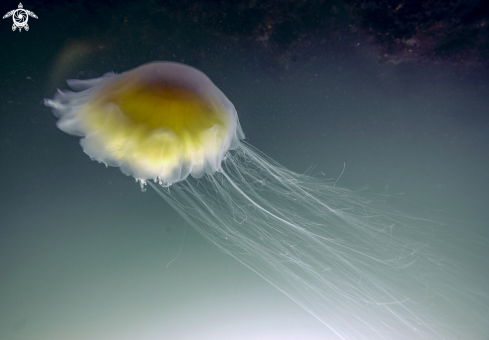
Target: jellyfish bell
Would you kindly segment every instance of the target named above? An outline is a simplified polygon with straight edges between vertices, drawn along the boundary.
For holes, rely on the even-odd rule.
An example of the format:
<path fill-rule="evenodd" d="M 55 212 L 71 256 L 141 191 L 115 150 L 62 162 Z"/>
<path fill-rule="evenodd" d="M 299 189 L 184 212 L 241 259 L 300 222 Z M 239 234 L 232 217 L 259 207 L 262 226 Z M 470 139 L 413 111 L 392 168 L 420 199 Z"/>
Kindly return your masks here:
<path fill-rule="evenodd" d="M 294 173 L 246 143 L 233 105 L 208 77 L 190 66 L 168 62 L 154 62 L 118 75 L 111 73 L 93 80 L 72 80 L 68 82 L 73 91 L 60 91 L 45 103 L 59 119 L 58 127 L 66 133 L 81 137 L 82 149 L 94 160 L 117 167 L 140 182 L 149 185 L 205 238 L 261 276 L 327 326 L 329 339 L 465 339 L 472 325 L 487 325 L 486 314 L 479 313 L 487 298 L 474 302 L 475 288 L 468 290 L 461 267 L 442 259 L 433 249 L 434 231 L 438 226 L 432 219 L 408 216 L 385 204 L 385 197 L 376 198 L 359 194 L 311 176 Z M 471 321 L 459 325 L 457 316 L 462 314 Z M 460 312 L 450 315 L 446 308 Z"/>
<path fill-rule="evenodd" d="M 168 185 L 185 179 L 190 174 L 197 179 L 205 174 L 212 174 L 219 169 L 223 158 L 228 150 L 236 149 L 244 136 L 234 106 L 206 75 L 193 67 L 173 62 L 153 62 L 118 75 L 109 73 L 98 79 L 86 80 L 71 80 L 67 82 L 73 90 L 82 90 L 82 92 L 59 91 L 53 100 L 46 100 L 46 105 L 52 107 L 55 115 L 59 118 L 58 127 L 66 133 L 83 137 L 80 142 L 85 153 L 93 159 L 108 165 L 120 167 L 125 174 L 132 176 L 143 183 L 149 179 L 155 179 Z"/>

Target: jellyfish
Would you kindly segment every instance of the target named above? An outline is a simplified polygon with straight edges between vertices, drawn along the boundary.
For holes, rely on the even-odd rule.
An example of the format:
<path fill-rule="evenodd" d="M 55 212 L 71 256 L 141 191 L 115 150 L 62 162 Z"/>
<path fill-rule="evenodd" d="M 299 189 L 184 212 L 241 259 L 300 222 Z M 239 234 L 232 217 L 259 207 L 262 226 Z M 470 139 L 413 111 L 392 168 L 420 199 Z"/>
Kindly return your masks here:
<path fill-rule="evenodd" d="M 445 308 L 462 309 L 453 297 L 461 287 L 455 283 L 457 274 L 430 246 L 437 224 L 428 217 L 414 217 L 401 212 L 386 204 L 384 196 L 376 197 L 336 186 L 335 182 L 289 170 L 246 142 L 235 108 L 231 102 L 204 73 L 190 66 L 173 62 L 152 62 L 120 74 L 108 73 L 97 79 L 67 81 L 71 90 L 58 90 L 53 99 L 46 99 L 45 103 L 59 119 L 56 124 L 63 132 L 80 137 L 83 150 L 91 159 L 109 166 L 119 167 L 123 173 L 134 178 L 144 188 L 151 187 L 207 240 L 252 270 L 290 298 L 325 325 L 325 333 L 332 339 L 463 339 L 464 330 L 445 319 Z"/>

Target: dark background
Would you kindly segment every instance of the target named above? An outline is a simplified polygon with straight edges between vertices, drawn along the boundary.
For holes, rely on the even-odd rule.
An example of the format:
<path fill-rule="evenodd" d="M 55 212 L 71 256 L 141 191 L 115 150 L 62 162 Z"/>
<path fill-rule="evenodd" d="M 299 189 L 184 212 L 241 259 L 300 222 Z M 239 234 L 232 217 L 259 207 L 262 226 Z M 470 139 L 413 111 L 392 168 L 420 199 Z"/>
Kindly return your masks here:
<path fill-rule="evenodd" d="M 31 1 L 22 4 L 39 18 L 29 18 L 29 31 L 11 32 L 12 18 L 2 19 L 0 32 L 0 339 L 324 339 L 324 326 L 261 279 L 202 239 L 151 190 L 141 193 L 138 183 L 116 170 L 91 161 L 80 149 L 77 138 L 65 135 L 55 127 L 56 119 L 43 104 L 67 78 L 93 78 L 109 71 L 122 72 L 154 59 L 185 62 L 204 71 L 235 105 L 248 142 L 292 170 L 302 173 L 314 165 L 313 173 L 336 179 L 346 165 L 338 185 L 354 189 L 369 185 L 369 192 L 399 194 L 446 222 L 448 232 L 464 251 L 458 258 L 478 271 L 479 295 L 487 297 L 489 284 L 486 237 L 489 233 L 489 156 L 488 7 L 485 1 L 243 1 L 51 2 Z M 488 325 L 481 325 L 466 339 L 488 339 Z M 4 1 L 0 6 L 3 14 L 18 7 L 18 2 Z"/>

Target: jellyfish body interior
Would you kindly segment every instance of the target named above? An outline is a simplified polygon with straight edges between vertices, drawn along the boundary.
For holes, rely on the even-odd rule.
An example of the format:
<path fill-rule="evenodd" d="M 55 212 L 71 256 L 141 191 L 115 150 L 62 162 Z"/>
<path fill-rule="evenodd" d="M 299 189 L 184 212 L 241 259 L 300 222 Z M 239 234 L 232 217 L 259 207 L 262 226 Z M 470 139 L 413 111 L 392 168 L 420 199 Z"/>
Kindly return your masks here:
<path fill-rule="evenodd" d="M 426 339 L 463 338 L 464 328 L 452 327 L 431 299 L 442 299 L 444 303 L 453 304 L 450 294 L 456 294 L 458 289 L 453 276 L 429 248 L 433 225 L 431 220 L 407 216 L 386 205 L 382 199 L 373 199 L 310 176 L 292 172 L 246 143 L 234 106 L 206 75 L 191 66 L 170 62 L 153 62 L 121 74 L 109 73 L 100 78 L 89 80 L 72 80 L 67 83 L 75 91 L 58 91 L 54 98 L 44 101 L 58 118 L 58 127 L 66 133 L 82 137 L 81 142 L 84 152 L 96 161 L 120 168 L 127 175 L 133 176 L 143 186 L 147 183 L 204 237 L 260 275 L 326 325 L 333 337 L 340 339 Z"/>

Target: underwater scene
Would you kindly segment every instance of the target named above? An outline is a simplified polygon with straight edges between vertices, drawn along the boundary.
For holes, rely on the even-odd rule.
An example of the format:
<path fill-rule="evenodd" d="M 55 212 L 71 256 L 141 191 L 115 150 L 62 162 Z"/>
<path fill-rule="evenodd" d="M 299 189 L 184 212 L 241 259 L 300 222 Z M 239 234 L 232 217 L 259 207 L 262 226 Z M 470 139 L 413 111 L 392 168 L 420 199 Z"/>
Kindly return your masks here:
<path fill-rule="evenodd" d="M 488 340 L 489 332 L 489 6 L 483 1 L 440 2 L 345 0 L 320 1 L 222 0 L 62 2 L 36 0 L 26 3 L 3 1 L 0 49 L 0 340 L 159 340 L 274 340 L 423 340 L 440 339 Z"/>

